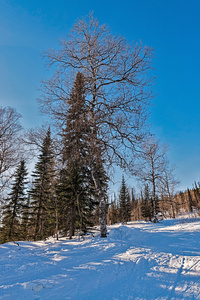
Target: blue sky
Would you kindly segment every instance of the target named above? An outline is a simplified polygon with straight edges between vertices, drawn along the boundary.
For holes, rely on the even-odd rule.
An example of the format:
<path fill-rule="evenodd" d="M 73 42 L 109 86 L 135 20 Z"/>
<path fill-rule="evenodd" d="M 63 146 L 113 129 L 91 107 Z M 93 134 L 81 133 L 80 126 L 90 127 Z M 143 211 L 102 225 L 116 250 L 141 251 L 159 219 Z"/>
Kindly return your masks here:
<path fill-rule="evenodd" d="M 155 56 L 153 61 L 154 73 L 156 80 L 153 89 L 155 96 L 153 103 L 150 121 L 152 125 L 152 132 L 163 142 L 169 144 L 169 160 L 176 165 L 176 174 L 181 183 L 178 189 L 184 189 L 192 186 L 193 182 L 200 180 L 200 83 L 200 1 L 196 0 L 103 0 L 99 1 L 89 0 L 53 0 L 49 1 L 41 0 L 0 0 L 0 106 L 14 106 L 22 115 L 22 124 L 26 129 L 41 124 L 42 117 L 39 112 L 35 98 L 39 97 L 39 88 L 41 79 L 48 77 L 48 73 L 44 66 L 41 53 L 48 48 L 58 48 L 58 39 L 64 37 L 77 19 L 93 11 L 100 23 L 107 23 L 114 34 L 124 35 L 130 41 L 141 41 L 145 44 L 154 48 Z"/>

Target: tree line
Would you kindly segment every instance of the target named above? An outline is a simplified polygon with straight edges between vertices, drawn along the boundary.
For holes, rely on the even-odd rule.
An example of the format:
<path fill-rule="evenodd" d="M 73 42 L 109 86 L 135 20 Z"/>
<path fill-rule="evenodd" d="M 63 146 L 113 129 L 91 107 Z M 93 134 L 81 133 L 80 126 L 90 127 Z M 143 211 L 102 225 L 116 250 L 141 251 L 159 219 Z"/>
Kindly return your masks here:
<path fill-rule="evenodd" d="M 118 195 L 114 194 L 114 195 L 110 200 L 107 211 L 107 224 L 114 224 L 119 222 L 126 223 L 130 221 L 134 221 L 143 220 L 150 222 L 155 222 L 154 213 L 154 206 L 153 202 L 152 191 L 148 183 L 141 187 L 141 190 L 136 193 L 134 188 L 128 187 L 123 177 Z M 187 218 L 191 215 L 192 218 L 199 218 L 200 200 L 200 183 L 195 182 L 192 189 L 188 189 L 183 192 L 176 192 L 173 197 L 174 198 L 169 198 L 167 193 L 157 193 L 156 211 L 157 221 L 159 221 L 165 218 L 175 218 L 178 216 L 184 217 L 184 214 Z"/>

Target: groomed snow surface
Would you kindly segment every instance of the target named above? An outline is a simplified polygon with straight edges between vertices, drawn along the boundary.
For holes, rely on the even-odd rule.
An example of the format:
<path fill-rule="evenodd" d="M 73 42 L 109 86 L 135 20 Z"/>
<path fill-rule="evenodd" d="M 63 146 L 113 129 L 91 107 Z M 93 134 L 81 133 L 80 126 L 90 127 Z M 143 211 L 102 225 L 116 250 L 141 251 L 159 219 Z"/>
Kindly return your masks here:
<path fill-rule="evenodd" d="M 76 239 L 70 240 L 64 238 L 58 241 L 52 238 L 46 241 L 32 242 L 19 242 L 19 246 L 11 242 L 0 246 L 0 299 L 54 299 L 58 300 L 67 299 L 100 299 L 104 300 L 131 299 L 200 299 L 200 220 L 164 220 L 157 224 L 142 222 L 130 222 L 126 225 L 118 224 L 108 227 L 109 233 L 108 238 L 101 239 L 98 232 L 95 237 L 89 236 L 80 241 Z"/>

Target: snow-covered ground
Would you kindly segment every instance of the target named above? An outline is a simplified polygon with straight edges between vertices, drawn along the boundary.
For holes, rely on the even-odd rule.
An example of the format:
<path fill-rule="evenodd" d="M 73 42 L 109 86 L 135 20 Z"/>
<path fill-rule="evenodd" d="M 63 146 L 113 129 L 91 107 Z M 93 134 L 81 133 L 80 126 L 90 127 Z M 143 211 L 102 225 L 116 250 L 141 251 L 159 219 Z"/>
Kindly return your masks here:
<path fill-rule="evenodd" d="M 53 239 L 37 242 L 19 242 L 19 246 L 13 243 L 0 245 L 0 299 L 79 299 L 103 299 L 180 299 L 200 299 L 200 221 L 166 220 L 156 224 L 141 222 L 131 222 L 126 225 L 117 224 L 108 227 L 110 235 L 105 239 L 101 239 L 98 234 L 94 238 L 88 237 L 83 241 L 63 239 L 58 241 Z"/>

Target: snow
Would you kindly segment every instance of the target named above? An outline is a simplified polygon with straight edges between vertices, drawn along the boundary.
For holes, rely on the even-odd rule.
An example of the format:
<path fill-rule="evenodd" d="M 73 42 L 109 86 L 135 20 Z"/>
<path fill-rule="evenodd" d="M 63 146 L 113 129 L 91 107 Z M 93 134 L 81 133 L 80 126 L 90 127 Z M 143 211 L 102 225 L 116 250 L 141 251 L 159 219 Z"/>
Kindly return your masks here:
<path fill-rule="evenodd" d="M 19 242 L 19 246 L 13 243 L 0 245 L 0 299 L 87 299 L 91 300 L 100 299 L 139 299 L 200 299 L 200 220 L 191 221 L 187 220 L 164 220 L 157 224 L 142 222 L 130 222 L 126 225 L 118 224 L 108 227 L 109 233 L 108 238 L 101 239 L 97 233 L 94 238 L 89 236 L 79 242 L 78 238 L 71 240 L 64 238 L 58 241 L 52 238 L 46 241 L 32 242 Z"/>

